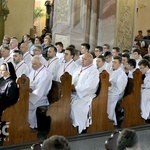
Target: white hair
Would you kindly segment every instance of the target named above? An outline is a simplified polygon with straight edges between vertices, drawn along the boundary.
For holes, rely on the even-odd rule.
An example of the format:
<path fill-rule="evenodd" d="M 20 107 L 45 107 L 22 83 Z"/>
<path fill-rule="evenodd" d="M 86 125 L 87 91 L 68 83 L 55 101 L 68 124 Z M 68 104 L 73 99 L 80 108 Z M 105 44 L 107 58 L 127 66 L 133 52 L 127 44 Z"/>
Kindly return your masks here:
<path fill-rule="evenodd" d="M 36 55 L 32 57 L 32 62 L 34 60 L 39 63 L 43 64 L 42 59 L 39 55 Z"/>

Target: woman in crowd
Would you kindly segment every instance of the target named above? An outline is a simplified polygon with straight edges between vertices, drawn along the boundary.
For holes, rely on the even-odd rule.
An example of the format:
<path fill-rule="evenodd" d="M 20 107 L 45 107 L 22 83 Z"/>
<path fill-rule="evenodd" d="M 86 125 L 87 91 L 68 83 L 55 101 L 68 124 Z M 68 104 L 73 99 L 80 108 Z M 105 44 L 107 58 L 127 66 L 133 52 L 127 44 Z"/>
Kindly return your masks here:
<path fill-rule="evenodd" d="M 4 110 L 8 107 L 14 104 L 18 101 L 19 95 L 19 90 L 17 86 L 16 79 L 17 78 L 16 75 L 15 70 L 11 62 L 7 62 L 9 63 L 3 63 L 0 67 L 1 76 L 0 81 L 0 117 L 1 117 Z"/>

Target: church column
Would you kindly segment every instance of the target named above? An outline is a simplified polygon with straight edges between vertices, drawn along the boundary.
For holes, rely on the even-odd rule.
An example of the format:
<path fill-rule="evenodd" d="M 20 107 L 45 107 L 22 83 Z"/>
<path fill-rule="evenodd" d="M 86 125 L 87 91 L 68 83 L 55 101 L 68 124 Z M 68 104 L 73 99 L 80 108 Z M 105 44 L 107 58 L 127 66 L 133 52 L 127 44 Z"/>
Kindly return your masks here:
<path fill-rule="evenodd" d="M 0 46 L 2 44 L 2 40 L 4 35 L 4 23 L 7 18 L 7 16 L 9 13 L 9 11 L 7 5 L 7 0 L 0 0 Z"/>
<path fill-rule="evenodd" d="M 94 47 L 95 47 L 97 43 L 96 44 L 97 38 L 97 21 L 98 17 L 97 19 L 98 15 L 98 1 L 96 0 L 92 0 L 91 5 L 92 5 L 91 8 L 91 14 L 90 27 L 89 42 L 89 43 L 91 46 L 91 51 L 94 51 Z"/>
<path fill-rule="evenodd" d="M 123 50 L 126 49 L 130 49 L 132 45 L 134 37 L 135 20 L 136 8 L 136 0 L 118 0 L 117 3 L 117 13 L 116 28 L 115 45 L 116 46 L 120 47 L 122 51 Z"/>

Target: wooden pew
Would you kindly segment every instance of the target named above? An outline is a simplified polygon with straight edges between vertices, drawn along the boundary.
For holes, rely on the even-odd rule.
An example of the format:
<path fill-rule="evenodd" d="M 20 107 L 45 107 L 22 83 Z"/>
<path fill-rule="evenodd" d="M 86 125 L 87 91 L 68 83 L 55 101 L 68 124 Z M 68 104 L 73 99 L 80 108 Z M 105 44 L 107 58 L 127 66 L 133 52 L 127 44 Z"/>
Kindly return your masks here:
<path fill-rule="evenodd" d="M 52 86 L 50 91 L 49 92 L 47 96 L 49 101 L 50 105 L 53 103 L 58 101 L 62 96 L 62 89 L 63 91 L 62 87 L 63 88 L 61 83 L 53 80 L 52 82 Z"/>
<path fill-rule="evenodd" d="M 17 103 L 10 107 L 6 108 L 3 113 L 2 116 L 2 121 L 10 122 L 8 130 L 9 136 L 7 137 L 6 138 L 3 144 L 4 146 L 9 145 L 13 145 L 23 143 L 35 142 L 37 141 L 37 137 L 35 132 L 31 132 L 31 130 L 28 123 L 28 115 L 29 97 L 29 78 L 28 78 L 24 75 L 23 75 L 18 79 L 17 83 L 19 84 L 19 99 Z"/>
<path fill-rule="evenodd" d="M 92 124 L 88 129 L 88 133 L 100 132 L 103 131 L 111 130 L 115 127 L 113 127 L 113 123 L 109 121 L 107 113 L 107 108 L 108 92 L 108 87 L 110 86 L 109 79 L 109 74 L 105 70 L 100 74 L 100 78 L 101 86 L 99 95 L 95 98 L 93 99 L 92 104 Z"/>
<path fill-rule="evenodd" d="M 61 97 L 59 101 L 52 103 L 49 107 L 47 112 L 47 116 L 51 116 L 51 127 L 50 131 L 49 136 L 52 135 L 56 134 L 59 135 L 68 136 L 77 135 L 77 130 L 72 125 L 70 117 L 70 110 L 71 92 L 71 84 L 72 78 L 70 74 L 66 72 L 61 78 L 62 88 Z"/>
<path fill-rule="evenodd" d="M 145 123 L 144 119 L 141 118 L 140 111 L 140 104 L 141 90 L 142 78 L 142 74 L 140 70 L 138 68 L 133 74 L 133 80 L 130 79 L 129 81 L 132 86 L 133 84 L 133 89 L 131 93 L 131 94 L 128 95 L 124 97 L 122 102 L 122 106 L 124 109 L 125 113 L 123 122 L 121 126 L 123 128 L 131 127 L 136 126 L 144 125 Z"/>

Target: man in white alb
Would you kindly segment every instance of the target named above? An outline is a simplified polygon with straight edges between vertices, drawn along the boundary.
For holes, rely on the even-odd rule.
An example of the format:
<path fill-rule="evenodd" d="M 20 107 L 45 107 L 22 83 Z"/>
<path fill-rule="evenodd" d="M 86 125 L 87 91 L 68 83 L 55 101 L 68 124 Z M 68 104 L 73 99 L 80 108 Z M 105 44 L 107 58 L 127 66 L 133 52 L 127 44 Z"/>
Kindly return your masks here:
<path fill-rule="evenodd" d="M 42 46 L 38 45 L 35 45 L 34 49 L 33 50 L 34 56 L 39 55 L 37 56 L 41 57 L 42 63 L 43 65 L 47 66 L 47 60 L 43 57 L 42 53 L 43 49 Z"/>
<path fill-rule="evenodd" d="M 141 87 L 141 117 L 145 119 L 146 120 L 150 120 L 150 63 L 148 62 L 149 61 L 144 59 L 142 60 L 138 63 L 140 69 L 143 75 L 144 73 L 145 75 L 145 77 L 143 83 Z"/>
<path fill-rule="evenodd" d="M 115 108 L 117 103 L 123 96 L 125 88 L 127 84 L 127 76 L 121 67 L 122 60 L 120 56 L 115 56 L 112 62 L 112 68 L 113 70 L 109 77 L 109 81 L 111 85 L 108 90 L 108 99 L 107 108 L 108 118 L 113 121 L 114 121 L 114 125 L 116 126 L 117 125 L 117 121 L 116 117 Z"/>
<path fill-rule="evenodd" d="M 10 40 L 9 49 L 10 47 L 10 56 L 13 57 L 13 54 L 14 50 L 18 50 L 18 40 L 14 38 Z"/>
<path fill-rule="evenodd" d="M 30 53 L 29 52 L 28 44 L 26 43 L 22 43 L 20 46 L 20 50 L 22 51 L 23 55 L 23 59 L 26 64 L 30 67 L 31 65 L 31 61 L 32 57 Z"/>
<path fill-rule="evenodd" d="M 25 74 L 27 77 L 29 74 L 29 69 L 28 65 L 24 62 L 23 57 L 23 53 L 19 50 L 14 50 L 13 55 L 14 66 L 16 73 L 18 79 L 19 76 L 20 78 L 22 74 Z"/>
<path fill-rule="evenodd" d="M 93 64 L 93 56 L 89 53 L 87 53 L 83 55 L 82 64 L 82 66 L 78 67 L 76 71 L 74 73 L 72 79 L 72 89 L 71 106 L 71 111 L 70 116 L 72 121 L 72 125 L 75 127 L 78 127 L 78 133 L 85 133 L 87 126 L 88 128 L 91 123 L 90 121 L 92 116 L 88 115 L 91 109 L 91 104 L 92 100 L 96 95 L 95 93 L 97 89 L 99 81 L 99 73 L 98 71 Z"/>
<path fill-rule="evenodd" d="M 64 57 L 64 61 L 66 62 L 62 62 L 60 65 L 60 67 L 57 73 L 57 79 L 55 80 L 60 81 L 60 77 L 66 72 L 67 72 L 71 75 L 73 75 L 74 70 L 76 69 L 76 65 L 73 59 L 75 53 L 74 52 L 74 48 L 70 47 L 67 47 L 64 54 L 65 54 Z"/>
<path fill-rule="evenodd" d="M 47 69 L 51 72 L 53 76 L 53 80 L 56 80 L 57 76 L 57 72 L 60 65 L 60 62 L 58 57 L 56 56 L 57 50 L 55 46 L 51 45 L 48 49 L 47 53 L 47 57 L 49 58 L 46 68 L 47 66 Z"/>
<path fill-rule="evenodd" d="M 97 58 L 96 57 L 97 61 L 96 59 L 96 65 L 99 72 L 100 73 L 104 70 L 106 70 L 105 57 L 101 55 Z"/>
<path fill-rule="evenodd" d="M 57 56 L 59 58 L 60 62 L 63 62 L 64 58 L 64 56 L 63 43 L 61 42 L 56 42 L 55 45 L 57 49 L 56 57 Z"/>
<path fill-rule="evenodd" d="M 29 75 L 30 83 L 30 87 L 32 90 L 32 91 L 29 96 L 29 113 L 28 120 L 31 128 L 37 128 L 37 124 L 36 111 L 37 107 L 42 106 L 49 105 L 48 99 L 47 96 L 48 93 L 51 88 L 52 82 L 52 76 L 44 65 L 42 65 L 42 60 L 40 56 L 34 56 L 32 59 L 32 66 L 33 70 L 31 71 Z"/>

